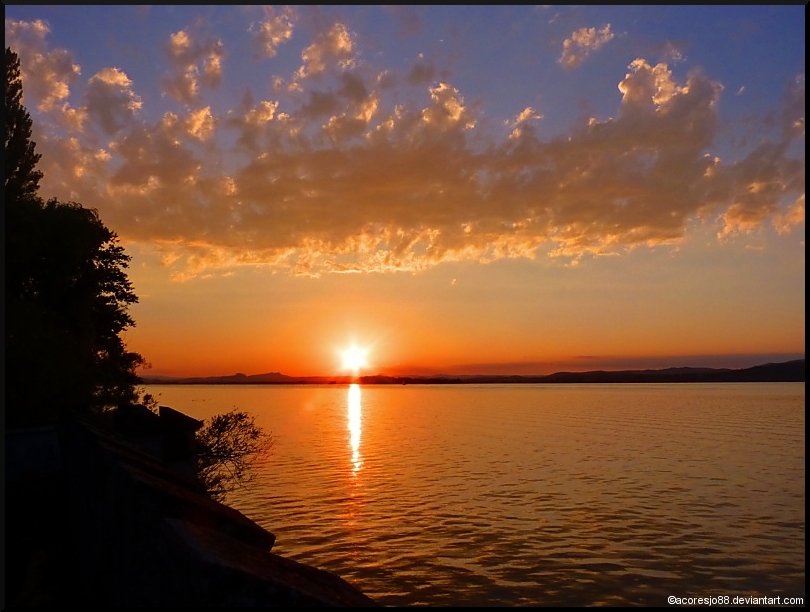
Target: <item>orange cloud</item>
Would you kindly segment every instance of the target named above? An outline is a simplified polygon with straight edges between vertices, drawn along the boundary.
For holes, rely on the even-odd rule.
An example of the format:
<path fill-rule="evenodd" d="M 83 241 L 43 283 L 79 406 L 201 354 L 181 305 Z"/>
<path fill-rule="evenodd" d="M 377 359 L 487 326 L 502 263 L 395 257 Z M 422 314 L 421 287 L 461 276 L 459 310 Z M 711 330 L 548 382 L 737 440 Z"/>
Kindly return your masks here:
<path fill-rule="evenodd" d="M 616 81 L 616 117 L 596 120 L 547 140 L 534 127 L 543 117 L 529 106 L 504 126 L 505 134 L 490 133 L 477 106 L 465 104 L 463 93 L 449 79 L 431 83 L 406 78 L 424 58 L 398 72 L 355 63 L 356 43 L 345 25 L 332 24 L 304 49 L 302 66 L 287 77 L 296 87 L 275 99 L 255 100 L 250 91 L 224 111 L 206 102 L 204 92 L 169 82 L 166 91 L 195 105 L 148 122 L 141 115 L 142 102 L 124 71 L 106 67 L 89 80 L 81 112 L 86 114 L 85 130 L 99 129 L 109 139 L 101 146 L 78 131 L 65 135 L 44 130 L 36 135 L 46 191 L 99 209 L 105 221 L 126 240 L 155 245 L 179 279 L 245 265 L 264 265 L 294 273 L 418 271 L 448 261 L 557 256 L 577 261 L 587 255 L 619 254 L 633 248 L 677 244 L 697 219 L 717 224 L 721 237 L 769 223 L 783 232 L 804 221 L 804 133 L 804 80 L 794 82 L 775 116 L 783 129 L 770 141 L 761 141 L 730 163 L 712 152 L 721 121 L 717 107 L 724 88 L 704 73 L 695 70 L 679 83 L 665 63 L 652 64 L 638 57 Z M 209 58 L 225 56 L 216 40 L 198 43 L 184 30 L 172 36 L 170 54 L 175 74 L 188 76 Z M 573 38 L 579 50 L 597 48 L 613 36 L 608 27 Z M 38 101 L 50 95 L 33 88 Z M 28 46 L 18 49 L 27 58 Z"/>
<path fill-rule="evenodd" d="M 558 62 L 568 69 L 574 69 L 581 64 L 589 54 L 599 49 L 605 44 L 614 38 L 610 24 L 606 24 L 601 29 L 593 28 L 582 28 L 572 33 L 571 37 L 563 41 L 563 50 Z"/>
<path fill-rule="evenodd" d="M 189 30 L 181 30 L 171 35 L 167 48 L 167 54 L 170 59 L 171 67 L 164 81 L 167 94 L 186 104 L 193 104 L 199 99 L 199 84 L 201 80 L 207 87 L 216 87 L 220 84 L 222 72 L 222 59 L 224 55 L 224 50 L 222 42 L 216 39 L 201 41 L 195 40 Z"/>
<path fill-rule="evenodd" d="M 257 25 L 251 25 L 249 31 L 253 33 L 254 44 L 262 57 L 269 58 L 276 56 L 278 47 L 292 38 L 295 23 L 297 19 L 297 13 L 290 7 L 284 7 L 278 15 L 273 7 L 264 7 L 268 18 Z"/>

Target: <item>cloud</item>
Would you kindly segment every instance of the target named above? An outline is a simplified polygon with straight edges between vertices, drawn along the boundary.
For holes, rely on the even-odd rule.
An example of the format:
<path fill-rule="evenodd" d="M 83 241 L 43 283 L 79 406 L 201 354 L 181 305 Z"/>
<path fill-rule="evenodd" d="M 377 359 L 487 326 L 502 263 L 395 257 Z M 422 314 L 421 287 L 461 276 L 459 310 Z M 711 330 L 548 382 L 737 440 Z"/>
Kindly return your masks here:
<path fill-rule="evenodd" d="M 562 257 L 574 264 L 587 256 L 616 255 L 631 249 L 678 244 L 696 221 L 715 225 L 720 239 L 769 225 L 783 233 L 804 222 L 804 78 L 792 83 L 772 121 L 774 129 L 729 162 L 713 150 L 722 121 L 718 113 L 723 87 L 699 69 L 678 82 L 667 64 L 637 58 L 615 80 L 615 117 L 590 122 L 548 139 L 535 128 L 543 116 L 529 105 L 507 122 L 505 135 L 491 134 L 477 107 L 466 103 L 462 91 L 448 78 L 437 82 L 407 81 L 413 65 L 395 72 L 357 63 L 353 36 L 344 26 L 331 24 L 302 54 L 303 65 L 289 76 L 300 88 L 256 97 L 248 90 L 230 108 L 190 107 L 158 115 L 141 112 L 142 103 L 125 72 L 112 67 L 100 71 L 87 82 L 82 111 L 108 135 L 103 147 L 79 133 L 63 136 L 34 121 L 45 191 L 98 209 L 106 223 L 126 241 L 152 245 L 178 279 L 257 264 L 295 273 L 420 271 L 448 261 L 492 261 L 503 258 Z M 173 39 L 173 66 L 198 65 L 213 47 L 181 35 Z"/>
<path fill-rule="evenodd" d="M 773 224 L 778 233 L 782 234 L 786 234 L 793 230 L 793 228 L 805 222 L 805 194 L 801 193 L 783 212 L 778 210 L 773 217 Z"/>
<path fill-rule="evenodd" d="M 230 112 L 226 120 L 226 125 L 238 132 L 237 143 L 238 148 L 243 151 L 249 156 L 255 155 L 259 150 L 259 142 L 265 141 L 270 137 L 272 130 L 271 123 L 276 117 L 279 102 L 263 100 L 256 104 L 250 91 L 246 91 L 240 107 Z"/>
<path fill-rule="evenodd" d="M 276 56 L 278 47 L 292 38 L 295 23 L 297 19 L 297 12 L 290 7 L 284 7 L 278 15 L 272 7 L 264 7 L 268 18 L 258 24 L 252 24 L 249 29 L 253 36 L 253 42 L 262 58 L 271 58 Z"/>
<path fill-rule="evenodd" d="M 130 124 L 134 120 L 136 112 L 141 108 L 142 104 L 140 97 L 133 92 L 131 81 L 124 72 L 116 68 L 104 68 L 91 78 L 88 83 L 85 96 L 85 108 L 88 115 L 108 135 L 114 134 Z"/>
<path fill-rule="evenodd" d="M 475 119 L 471 117 L 464 106 L 460 93 L 457 89 L 446 83 L 441 83 L 430 89 L 432 104 L 422 111 L 422 120 L 432 129 L 442 131 L 451 130 L 457 126 L 461 126 L 465 129 L 472 129 L 475 124 Z"/>
<path fill-rule="evenodd" d="M 731 204 L 721 216 L 724 226 L 718 235 L 721 239 L 737 233 L 749 233 L 769 219 L 779 233 L 786 233 L 805 221 L 805 158 L 790 157 L 790 148 L 800 140 L 803 152 L 805 133 L 805 82 L 803 74 L 786 88 L 782 106 L 773 119 L 778 128 L 779 140 L 758 143 L 746 157 L 724 169 L 717 188 L 724 189 Z"/>
<path fill-rule="evenodd" d="M 303 64 L 296 73 L 295 80 L 299 81 L 306 78 L 316 77 L 326 71 L 328 67 L 335 65 L 341 68 L 349 68 L 353 64 L 354 56 L 354 41 L 351 34 L 344 24 L 336 23 L 326 31 L 319 35 L 314 43 L 306 48 L 302 54 Z"/>
<path fill-rule="evenodd" d="M 220 83 L 222 74 L 222 60 L 224 56 L 224 48 L 222 42 L 217 39 L 210 39 L 202 41 L 194 39 L 188 30 L 181 30 L 171 35 L 167 47 L 167 54 L 170 60 L 170 69 L 163 82 L 166 89 L 166 93 L 179 101 L 188 105 L 196 103 L 199 98 L 199 87 L 200 83 L 212 88 L 218 87 Z"/>
<path fill-rule="evenodd" d="M 805 86 L 805 77 L 803 73 L 797 77 L 794 82 L 789 85 L 784 97 L 784 107 L 780 117 L 782 132 L 784 138 L 788 139 L 792 137 L 801 138 L 805 138 L 805 113 L 806 109 Z"/>
<path fill-rule="evenodd" d="M 526 130 L 532 130 L 533 128 L 531 122 L 537 121 L 542 119 L 542 115 L 538 114 L 530 107 L 526 107 L 513 121 L 506 121 L 505 123 L 511 130 L 509 137 L 512 140 L 519 138 L 523 135 Z"/>
<path fill-rule="evenodd" d="M 412 85 L 418 85 L 431 84 L 436 78 L 438 72 L 435 66 L 425 60 L 424 57 L 420 56 L 419 61 L 413 65 L 407 76 L 408 83 Z"/>
<path fill-rule="evenodd" d="M 766 220 L 771 219 L 774 227 L 782 234 L 804 221 L 805 199 L 804 160 L 792 159 L 786 156 L 786 143 L 767 143 L 759 146 L 744 159 L 725 170 L 720 186 L 727 190 L 731 203 L 721 217 L 725 225 L 719 234 L 722 239 L 738 232 L 748 233 L 762 225 Z"/>
<path fill-rule="evenodd" d="M 44 112 L 52 111 L 58 107 L 65 113 L 69 113 L 69 106 L 59 107 L 60 103 L 70 96 L 70 86 L 81 74 L 80 67 L 72 62 L 72 57 L 65 49 L 47 50 L 46 38 L 51 29 L 48 23 L 41 20 L 30 22 L 6 19 L 5 24 L 6 41 L 18 55 L 20 59 L 21 74 L 24 81 L 24 97 L 37 100 L 37 107 Z"/>
<path fill-rule="evenodd" d="M 190 111 L 182 117 L 170 112 L 165 114 L 163 120 L 164 131 L 171 134 L 177 143 L 182 138 L 190 137 L 200 141 L 209 140 L 213 134 L 215 126 L 213 117 L 209 106 Z"/>
<path fill-rule="evenodd" d="M 605 44 L 614 38 L 610 24 L 606 24 L 601 29 L 593 28 L 582 28 L 572 33 L 571 37 L 563 41 L 563 50 L 558 62 L 563 65 L 566 69 L 572 69 L 578 66 L 593 52 L 599 49 Z"/>

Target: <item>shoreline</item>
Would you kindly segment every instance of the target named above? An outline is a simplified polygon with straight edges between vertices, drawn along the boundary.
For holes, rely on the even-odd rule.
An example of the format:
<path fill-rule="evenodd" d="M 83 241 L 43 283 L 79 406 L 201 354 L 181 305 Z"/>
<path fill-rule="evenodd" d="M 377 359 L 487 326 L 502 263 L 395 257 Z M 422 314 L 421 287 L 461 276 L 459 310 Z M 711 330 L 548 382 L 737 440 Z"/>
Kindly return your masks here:
<path fill-rule="evenodd" d="M 603 383 L 710 383 L 733 382 L 805 382 L 805 358 L 779 363 L 770 363 L 741 369 L 678 367 L 662 369 L 572 372 L 559 372 L 548 375 L 460 375 L 404 376 L 371 375 L 359 376 L 289 376 L 275 372 L 255 375 L 236 374 L 228 376 L 198 377 L 143 377 L 141 383 L 151 385 L 214 385 L 233 384 L 306 385 L 310 384 L 329 385 L 363 384 L 370 385 L 455 384 L 532 384 Z"/>

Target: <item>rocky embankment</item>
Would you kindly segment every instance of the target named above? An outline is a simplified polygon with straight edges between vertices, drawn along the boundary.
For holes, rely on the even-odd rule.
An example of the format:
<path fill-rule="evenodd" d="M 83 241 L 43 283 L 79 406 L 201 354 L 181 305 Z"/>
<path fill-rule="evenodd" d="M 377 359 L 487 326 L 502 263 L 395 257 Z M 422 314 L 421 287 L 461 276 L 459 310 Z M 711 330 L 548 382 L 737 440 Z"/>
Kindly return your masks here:
<path fill-rule="evenodd" d="M 276 537 L 234 509 L 209 498 L 193 474 L 193 464 L 183 452 L 191 429 L 182 430 L 193 419 L 165 408 L 160 415 L 130 415 L 115 430 L 73 415 L 56 428 L 7 431 L 6 544 L 6 604 L 10 607 L 62 605 L 145 606 L 241 606 L 245 607 L 333 606 L 368 607 L 378 604 L 337 575 L 287 559 L 271 552 Z"/>

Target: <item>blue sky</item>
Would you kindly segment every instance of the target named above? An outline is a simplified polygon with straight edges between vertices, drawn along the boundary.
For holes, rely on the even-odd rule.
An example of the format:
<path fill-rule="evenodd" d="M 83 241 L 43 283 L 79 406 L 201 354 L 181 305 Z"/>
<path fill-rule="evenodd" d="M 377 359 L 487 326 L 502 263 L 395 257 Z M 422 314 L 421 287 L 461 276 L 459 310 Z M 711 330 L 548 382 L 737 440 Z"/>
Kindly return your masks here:
<path fill-rule="evenodd" d="M 200 374 L 277 371 L 293 374 L 329 373 L 352 342 L 369 348 L 368 368 L 389 371 L 509 371 L 532 373 L 634 364 L 736 365 L 804 354 L 804 6 L 38 6 L 6 5 L 6 41 L 20 56 L 26 105 L 33 120 L 44 195 L 95 207 L 132 256 L 131 276 L 140 299 L 128 343 L 151 362 L 155 373 Z"/>

